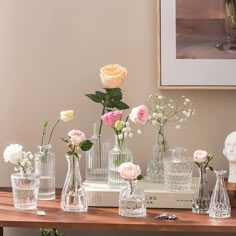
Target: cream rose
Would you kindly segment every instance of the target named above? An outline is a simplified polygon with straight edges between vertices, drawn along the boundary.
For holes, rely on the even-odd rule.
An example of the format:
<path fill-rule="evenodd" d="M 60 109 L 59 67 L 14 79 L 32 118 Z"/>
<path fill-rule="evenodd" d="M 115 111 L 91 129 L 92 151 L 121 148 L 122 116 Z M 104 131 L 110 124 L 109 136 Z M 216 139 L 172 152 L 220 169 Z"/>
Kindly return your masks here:
<path fill-rule="evenodd" d="M 69 111 L 64 111 L 60 112 L 60 119 L 64 121 L 65 122 L 67 122 L 73 119 L 74 118 L 74 114 L 73 110 L 67 110 Z"/>
<path fill-rule="evenodd" d="M 68 134 L 68 135 L 70 138 L 71 142 L 72 142 L 77 145 L 78 145 L 85 140 L 86 140 L 86 136 L 85 135 L 82 131 L 78 130 L 71 130 Z"/>
<path fill-rule="evenodd" d="M 116 88 L 121 87 L 127 75 L 127 69 L 117 64 L 110 64 L 105 66 L 100 69 L 100 75 L 101 81 L 105 88 Z"/>
<path fill-rule="evenodd" d="M 118 171 L 120 175 L 124 180 L 129 181 L 136 179 L 141 173 L 141 170 L 139 166 L 140 165 L 136 165 L 130 162 L 127 162 L 123 163 L 118 167 Z"/>
<path fill-rule="evenodd" d="M 196 150 L 193 155 L 194 162 L 198 163 L 202 163 L 206 161 L 207 159 L 208 153 L 206 151 L 202 150 Z"/>

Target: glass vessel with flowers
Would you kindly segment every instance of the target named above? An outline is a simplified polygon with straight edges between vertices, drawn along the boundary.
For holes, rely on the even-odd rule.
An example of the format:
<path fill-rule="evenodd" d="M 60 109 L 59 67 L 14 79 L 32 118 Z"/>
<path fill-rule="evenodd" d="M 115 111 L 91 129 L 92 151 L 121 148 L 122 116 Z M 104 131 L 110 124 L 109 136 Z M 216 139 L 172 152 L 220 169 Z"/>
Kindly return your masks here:
<path fill-rule="evenodd" d="M 119 215 L 129 217 L 142 217 L 146 216 L 146 202 L 145 194 L 143 190 L 143 189 L 137 187 L 137 181 L 142 179 L 143 177 L 141 174 L 141 170 L 139 166 L 134 164 L 130 162 L 125 162 L 127 163 L 123 163 L 119 166 L 118 171 L 120 175 L 128 184 L 128 185 L 122 188 L 120 193 L 119 196 Z"/>
<path fill-rule="evenodd" d="M 204 150 L 196 150 L 193 155 L 193 160 L 197 165 L 199 169 L 199 181 L 194 194 L 193 196 L 192 205 L 192 211 L 193 213 L 202 214 L 208 214 L 209 207 L 210 203 L 210 193 L 208 184 L 207 173 L 207 172 L 209 168 L 212 172 L 213 171 L 213 167 L 209 166 L 209 162 L 213 159 L 213 155 L 208 153 Z"/>
<path fill-rule="evenodd" d="M 44 139 L 49 122 L 47 121 L 44 122 L 42 129 L 41 143 L 38 147 L 39 151 L 34 155 L 35 157 L 35 173 L 40 176 L 39 201 L 40 200 L 51 200 L 55 199 L 55 154 L 51 151 L 52 145 L 49 143 L 51 143 L 51 139 L 54 131 L 59 122 L 62 121 L 67 122 L 73 119 L 73 110 L 69 110 L 67 111 L 63 111 L 60 113 L 60 117 L 55 123 L 51 130 L 48 140 L 47 144 L 44 144 Z"/>
<path fill-rule="evenodd" d="M 102 115 L 115 109 L 124 110 L 130 108 L 127 104 L 122 101 L 123 97 L 121 87 L 127 75 L 127 69 L 117 64 L 110 64 L 105 66 L 100 69 L 100 78 L 105 91 L 103 92 L 97 91 L 93 94 L 87 94 L 85 95 L 94 102 L 102 105 Z M 96 124 L 95 122 L 93 135 L 90 139 L 94 144 L 90 150 L 86 154 L 86 179 L 91 180 L 107 180 L 107 176 L 108 172 L 107 168 L 108 164 L 108 155 L 109 147 L 110 143 L 103 137 L 102 132 L 103 122 L 101 118 L 98 130 L 97 132 Z"/>
<path fill-rule="evenodd" d="M 66 177 L 61 195 L 61 199 L 60 204 L 62 210 L 66 212 L 86 212 L 88 207 L 88 201 L 87 194 L 83 186 L 80 172 L 79 163 L 81 156 L 80 151 L 88 151 L 93 145 L 91 141 L 86 139 L 85 135 L 82 131 L 78 130 L 71 130 L 68 134 L 69 140 L 62 139 L 67 143 L 68 150 L 66 157 L 68 165 L 68 168 Z"/>
<path fill-rule="evenodd" d="M 4 151 L 3 156 L 5 161 L 17 165 L 14 169 L 17 173 L 11 174 L 11 180 L 13 193 L 14 207 L 18 209 L 25 210 L 37 209 L 38 196 L 39 186 L 40 181 L 39 176 L 33 173 L 33 169 L 31 161 L 32 161 L 33 157 L 32 153 L 23 151 L 23 147 L 18 144 L 10 144 Z"/>
<path fill-rule="evenodd" d="M 192 116 L 193 116 L 195 112 L 192 108 L 192 104 L 189 98 L 182 96 L 179 101 L 174 101 L 163 96 L 158 94 L 153 94 L 149 96 L 149 101 L 147 102 L 147 106 L 149 109 L 150 115 L 148 121 L 148 123 L 152 125 L 155 129 L 155 142 L 152 151 L 152 156 L 147 166 L 147 181 L 152 182 L 164 183 L 164 171 L 163 160 L 165 159 L 167 152 L 169 148 L 166 136 L 165 135 L 165 127 L 167 123 L 177 122 L 176 129 L 179 129 L 182 123 Z"/>
<path fill-rule="evenodd" d="M 148 114 L 148 110 L 146 106 L 142 105 L 137 107 L 133 108 L 130 114 L 125 121 L 122 121 L 122 117 L 123 113 L 122 111 L 114 111 L 106 113 L 102 117 L 103 122 L 112 128 L 115 132 L 115 144 L 114 148 L 109 151 L 108 168 L 108 182 L 109 186 L 116 187 L 120 187 L 125 185 L 125 181 L 121 178 L 118 172 L 118 168 L 122 163 L 127 162 L 133 162 L 133 155 L 131 151 L 127 148 L 126 143 L 126 137 L 133 137 L 132 129 L 128 121 L 129 119 L 135 123 L 145 124 L 147 122 Z"/>

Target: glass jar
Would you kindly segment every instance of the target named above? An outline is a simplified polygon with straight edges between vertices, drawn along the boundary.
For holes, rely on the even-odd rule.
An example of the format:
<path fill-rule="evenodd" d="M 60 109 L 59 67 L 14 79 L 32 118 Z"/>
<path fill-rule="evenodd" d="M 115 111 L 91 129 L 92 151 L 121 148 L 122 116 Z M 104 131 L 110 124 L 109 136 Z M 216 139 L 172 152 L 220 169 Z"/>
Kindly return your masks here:
<path fill-rule="evenodd" d="M 39 200 L 51 200 L 55 199 L 55 154 L 51 152 L 51 145 L 45 145 L 43 146 L 38 146 L 39 150 L 39 152 L 35 153 L 35 159 L 34 157 L 35 165 L 35 174 L 40 176 L 39 198 Z"/>
<path fill-rule="evenodd" d="M 186 153 L 187 149 L 181 147 L 177 147 L 174 149 L 170 149 L 167 156 L 164 161 L 164 185 L 166 190 L 171 191 L 190 191 L 191 189 L 192 181 L 192 177 L 193 163 L 191 159 L 187 157 L 186 158 Z"/>
<path fill-rule="evenodd" d="M 142 217 L 146 216 L 145 194 L 143 190 L 143 189 L 137 187 L 137 182 L 138 181 L 134 180 L 133 181 L 129 181 L 127 186 L 122 188 L 122 189 L 119 195 L 119 215 L 129 217 Z"/>
<path fill-rule="evenodd" d="M 210 191 L 209 191 L 207 175 L 208 168 L 207 168 L 203 165 L 202 164 L 199 168 L 199 175 L 200 173 L 199 181 L 194 194 L 193 196 L 192 205 L 192 211 L 193 213 L 202 214 L 208 214 L 209 207 L 210 201 Z"/>
<path fill-rule="evenodd" d="M 90 140 L 93 144 L 92 148 L 88 151 L 86 153 L 86 179 L 89 180 L 95 181 L 99 180 L 99 181 L 103 180 L 107 180 L 108 172 L 108 154 L 110 147 L 109 142 L 104 140 L 101 136 L 94 136 L 96 135 L 92 136 Z"/>
<path fill-rule="evenodd" d="M 88 197 L 86 192 L 83 186 L 83 183 L 81 177 L 79 165 L 80 155 L 79 158 L 72 156 L 66 156 L 68 167 L 66 178 L 64 184 L 63 191 L 62 189 L 61 197 L 60 206 L 63 211 L 68 212 L 86 212 L 88 208 Z"/>
<path fill-rule="evenodd" d="M 119 165 L 125 162 L 133 162 L 133 156 L 132 152 L 128 149 L 126 145 L 125 138 L 122 141 L 118 139 L 118 138 L 115 134 L 115 144 L 114 148 L 109 151 L 108 158 L 108 185 L 111 187 L 117 187 L 119 188 L 126 185 L 126 183 L 120 175 L 118 171 L 118 167 L 121 166 Z"/>
<path fill-rule="evenodd" d="M 231 208 L 229 199 L 227 191 L 225 185 L 224 180 L 224 176 L 226 173 L 226 171 L 224 170 L 217 170 L 219 171 L 214 171 L 216 175 L 216 182 L 211 198 L 209 209 L 209 216 L 215 218 L 227 218 L 231 216 Z"/>
<path fill-rule="evenodd" d="M 37 207 L 38 198 L 39 186 L 40 180 L 38 175 L 34 174 L 33 174 L 29 176 L 22 175 L 21 173 L 16 173 L 11 175 L 11 179 L 13 194 L 14 207 L 18 209 L 25 210 L 29 210 L 36 209 Z"/>
<path fill-rule="evenodd" d="M 152 156 L 150 161 L 148 162 L 146 176 L 146 180 L 150 182 L 163 183 L 164 183 L 164 165 L 163 161 L 166 157 L 167 152 L 168 150 L 168 146 L 167 141 L 164 134 L 164 129 L 165 125 L 163 124 L 157 127 L 156 139 L 152 152 Z"/>

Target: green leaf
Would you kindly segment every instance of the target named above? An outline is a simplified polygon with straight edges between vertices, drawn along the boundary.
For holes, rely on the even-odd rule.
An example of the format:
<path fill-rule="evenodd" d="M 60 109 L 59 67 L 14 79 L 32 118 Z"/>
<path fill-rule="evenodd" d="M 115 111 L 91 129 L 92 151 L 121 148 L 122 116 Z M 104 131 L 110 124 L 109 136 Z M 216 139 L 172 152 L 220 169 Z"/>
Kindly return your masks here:
<path fill-rule="evenodd" d="M 93 143 L 89 140 L 85 140 L 79 144 L 79 148 L 80 147 L 82 151 L 86 151 L 90 150 L 91 146 L 92 148 Z"/>
<path fill-rule="evenodd" d="M 141 174 L 138 176 L 137 175 L 137 180 L 140 180 L 144 178 Z"/>
<path fill-rule="evenodd" d="M 114 103 L 110 100 L 107 99 L 105 103 L 105 106 L 109 108 L 113 108 L 114 107 Z"/>
<path fill-rule="evenodd" d="M 67 155 L 69 156 L 73 155 L 73 152 L 71 151 L 67 151 Z"/>
<path fill-rule="evenodd" d="M 119 101 L 122 99 L 122 93 L 120 89 L 114 89 L 111 94 L 111 98 L 114 100 Z"/>
<path fill-rule="evenodd" d="M 213 170 L 214 172 L 213 167 L 209 166 L 209 168 L 213 173 Z"/>
<path fill-rule="evenodd" d="M 96 91 L 95 93 L 101 100 L 105 101 L 106 99 L 106 93 L 100 92 L 101 91 Z"/>
<path fill-rule="evenodd" d="M 86 96 L 90 98 L 90 99 L 96 103 L 102 103 L 102 101 L 101 97 L 95 94 L 85 94 Z"/>
<path fill-rule="evenodd" d="M 114 107 L 115 107 L 120 110 L 124 110 L 129 108 L 129 106 L 125 103 L 121 101 L 114 101 Z"/>

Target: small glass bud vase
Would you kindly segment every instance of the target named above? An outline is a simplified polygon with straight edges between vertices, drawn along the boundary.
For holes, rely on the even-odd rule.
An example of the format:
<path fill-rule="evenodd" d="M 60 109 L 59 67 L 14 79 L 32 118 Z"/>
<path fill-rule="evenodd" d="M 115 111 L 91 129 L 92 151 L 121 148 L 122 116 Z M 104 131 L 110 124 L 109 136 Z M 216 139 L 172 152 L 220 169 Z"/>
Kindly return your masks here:
<path fill-rule="evenodd" d="M 66 212 L 86 212 L 88 208 L 88 199 L 87 194 L 83 186 L 83 185 L 80 172 L 79 163 L 80 155 L 79 158 L 78 158 L 74 156 L 66 156 L 68 167 L 67 173 L 64 185 L 61 196 L 61 200 L 60 205 L 62 210 Z"/>
<path fill-rule="evenodd" d="M 216 170 L 218 171 L 214 171 L 216 175 L 216 182 L 211 198 L 209 209 L 209 216 L 215 218 L 227 218 L 231 216 L 231 208 L 229 199 L 227 191 L 225 185 L 224 180 L 224 176 L 226 173 L 226 171 L 224 170 Z"/>
<path fill-rule="evenodd" d="M 118 138 L 115 134 L 115 145 L 113 149 L 109 151 L 108 158 L 108 185 L 112 187 L 119 188 L 126 185 L 126 183 L 120 175 L 118 171 L 118 168 L 122 163 L 127 162 L 133 162 L 133 156 L 132 152 L 128 149 L 126 145 L 125 138 L 122 141 L 118 139 Z"/>
<path fill-rule="evenodd" d="M 122 188 L 119 197 L 119 215 L 127 217 L 142 217 L 146 216 L 146 209 L 145 194 L 143 190 L 143 189 L 137 187 L 137 180 L 132 180 L 130 181 L 129 181 L 127 186 Z"/>
<path fill-rule="evenodd" d="M 209 207 L 210 201 L 210 193 L 208 185 L 207 172 L 209 168 L 207 168 L 203 165 L 202 164 L 199 168 L 199 175 L 200 173 L 199 181 L 194 194 L 193 196 L 192 205 L 192 211 L 193 213 L 202 214 L 208 214 Z"/>
<path fill-rule="evenodd" d="M 28 176 L 21 173 L 16 173 L 11 175 L 11 179 L 13 194 L 14 206 L 16 209 L 25 210 L 29 210 L 36 209 L 37 207 L 38 198 L 39 186 L 40 180 L 38 175 L 32 174 Z"/>
<path fill-rule="evenodd" d="M 54 200 L 55 198 L 55 155 L 51 150 L 52 145 L 46 145 L 42 146 L 38 146 L 39 150 L 39 152 L 35 153 L 35 174 L 40 176 L 39 198 L 39 200 Z"/>

